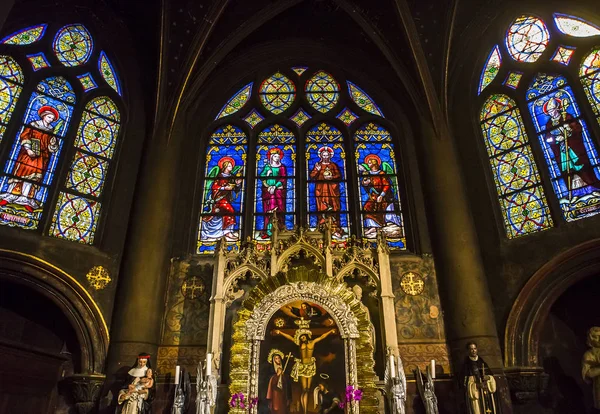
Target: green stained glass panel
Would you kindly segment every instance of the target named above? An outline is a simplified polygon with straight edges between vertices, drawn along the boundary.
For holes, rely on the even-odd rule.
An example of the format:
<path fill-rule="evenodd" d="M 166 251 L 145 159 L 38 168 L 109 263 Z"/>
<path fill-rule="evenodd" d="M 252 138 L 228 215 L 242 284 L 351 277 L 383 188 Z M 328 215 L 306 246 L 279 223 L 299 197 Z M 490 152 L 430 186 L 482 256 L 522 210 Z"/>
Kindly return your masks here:
<path fill-rule="evenodd" d="M 249 125 L 253 128 L 265 118 L 255 109 L 253 109 L 250 113 L 243 118 Z"/>
<path fill-rule="evenodd" d="M 118 77 L 115 69 L 104 51 L 101 51 L 98 62 L 98 69 L 101 75 L 108 85 L 113 89 L 122 97 L 122 91 L 121 84 Z"/>
<path fill-rule="evenodd" d="M 294 84 L 291 80 L 281 73 L 277 72 L 266 80 L 261 84 L 259 94 L 261 102 L 267 110 L 277 115 L 283 112 L 289 108 L 295 99 L 296 93 L 296 89 Z"/>
<path fill-rule="evenodd" d="M 347 80 L 348 88 L 349 92 L 352 99 L 360 108 L 369 113 L 383 117 L 384 117 L 383 113 L 371 98 L 370 96 L 366 94 L 363 90 L 353 83 Z"/>
<path fill-rule="evenodd" d="M 320 71 L 307 81 L 305 89 L 307 99 L 313 108 L 322 113 L 326 113 L 334 107 L 339 99 L 339 85 L 331 75 L 323 71 Z"/>
<path fill-rule="evenodd" d="M 26 55 L 31 64 L 34 71 L 37 71 L 45 68 L 50 67 L 50 65 L 45 56 L 42 52 L 39 53 L 30 55 Z"/>
<path fill-rule="evenodd" d="M 244 106 L 250 98 L 253 84 L 253 81 L 240 89 L 237 93 L 232 96 L 218 114 L 215 119 L 219 119 L 223 117 L 231 115 L 235 113 L 244 107 Z"/>
<path fill-rule="evenodd" d="M 345 125 L 350 126 L 358 117 L 357 115 L 347 108 L 346 108 L 335 117 L 342 121 Z"/>
<path fill-rule="evenodd" d="M 108 161 L 102 159 L 79 151 L 77 151 L 73 160 L 67 179 L 67 187 L 80 193 L 90 195 L 94 197 L 99 197 L 102 191 L 108 166 Z"/>
<path fill-rule="evenodd" d="M 84 111 L 78 132 L 78 135 L 75 143 L 76 147 L 96 155 L 106 158 L 111 158 L 115 148 L 116 142 L 120 127 L 119 123 L 105 118 L 88 111 Z"/>
<path fill-rule="evenodd" d="M 18 45 L 22 46 L 31 44 L 41 39 L 43 36 L 47 27 L 47 24 L 42 24 L 40 25 L 32 26 L 11 34 L 0 41 L 0 44 L 14 45 Z"/>
<path fill-rule="evenodd" d="M 83 197 L 61 192 L 57 203 L 57 207 L 53 216 L 50 231 L 50 235 L 60 238 L 79 242 L 85 244 L 93 244 L 100 208 L 100 203 Z"/>
<path fill-rule="evenodd" d="M 57 58 L 64 65 L 68 67 L 72 67 L 81 65 L 87 62 L 92 52 L 93 46 L 93 41 L 91 35 L 83 25 L 79 24 L 65 26 L 59 30 L 53 42 L 53 48 Z"/>
<path fill-rule="evenodd" d="M 489 97 L 484 104 L 480 116 L 482 130 L 497 191 L 499 201 L 504 219 L 505 230 L 508 237 L 512 238 L 547 229 L 553 225 L 537 166 L 533 157 L 521 116 L 515 101 L 505 95 L 496 94 Z"/>
<path fill-rule="evenodd" d="M 501 66 L 502 60 L 498 46 L 496 45 L 492 50 L 489 55 L 481 75 L 478 93 L 479 94 L 495 79 Z"/>
<path fill-rule="evenodd" d="M 311 117 L 308 113 L 306 113 L 301 107 L 290 119 L 295 122 L 298 126 L 302 126 L 305 122 L 312 118 Z"/>
<path fill-rule="evenodd" d="M 7 125 L 11 118 L 18 98 L 21 92 L 24 79 L 21 69 L 14 59 L 10 56 L 0 55 L 0 142 L 1 142 Z"/>

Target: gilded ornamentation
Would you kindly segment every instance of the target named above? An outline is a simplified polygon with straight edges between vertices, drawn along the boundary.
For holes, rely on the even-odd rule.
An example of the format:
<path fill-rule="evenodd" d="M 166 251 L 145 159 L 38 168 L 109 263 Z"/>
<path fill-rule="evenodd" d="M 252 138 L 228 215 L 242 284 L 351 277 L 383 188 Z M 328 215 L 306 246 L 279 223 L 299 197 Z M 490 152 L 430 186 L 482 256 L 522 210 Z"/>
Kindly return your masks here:
<path fill-rule="evenodd" d="M 255 396 L 258 389 L 258 365 L 261 339 L 264 338 L 264 329 L 276 309 L 293 300 L 307 300 L 322 306 L 337 320 L 341 335 L 345 334 L 347 366 L 347 376 L 349 383 L 362 389 L 364 393 L 360 406 L 361 413 L 378 413 L 379 402 L 376 384 L 377 378 L 374 372 L 372 325 L 369 318 L 369 312 L 349 288 L 315 269 L 291 268 L 287 273 L 281 272 L 257 285 L 243 302 L 233 326 L 230 366 L 230 394 L 234 395 L 240 392 Z M 234 408 L 230 408 L 230 412 L 243 412 Z"/>
<path fill-rule="evenodd" d="M 181 289 L 183 296 L 187 299 L 196 299 L 203 295 L 206 289 L 204 282 L 196 276 L 192 276 L 183 282 Z"/>
<path fill-rule="evenodd" d="M 96 290 L 101 290 L 105 288 L 111 281 L 110 275 L 107 269 L 102 266 L 93 266 L 89 271 L 86 276 L 87 279 L 91 286 Z"/>
<path fill-rule="evenodd" d="M 414 272 L 406 272 L 402 277 L 400 284 L 402 291 L 408 295 L 414 296 L 418 295 L 422 293 L 424 289 L 424 282 L 421 276 Z"/>
<path fill-rule="evenodd" d="M 311 282 L 299 282 L 285 285 L 270 293 L 264 297 L 260 304 L 255 307 L 252 315 L 247 323 L 247 334 L 249 340 L 264 340 L 265 329 L 272 315 L 283 305 L 296 300 L 304 300 L 316 303 L 328 311 L 334 318 L 340 330 L 340 334 L 342 338 L 357 338 L 359 335 L 357 325 L 357 320 L 353 313 L 342 299 L 325 286 Z"/>

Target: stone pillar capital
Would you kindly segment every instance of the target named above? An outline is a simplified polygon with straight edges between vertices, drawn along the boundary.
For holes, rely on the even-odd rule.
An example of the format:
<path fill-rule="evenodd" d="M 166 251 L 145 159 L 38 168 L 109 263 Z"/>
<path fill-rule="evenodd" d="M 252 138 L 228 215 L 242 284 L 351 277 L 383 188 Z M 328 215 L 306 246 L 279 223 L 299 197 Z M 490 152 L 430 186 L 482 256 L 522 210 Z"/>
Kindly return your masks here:
<path fill-rule="evenodd" d="M 76 409 L 79 414 L 90 414 L 96 410 L 101 391 L 106 378 L 106 376 L 102 374 L 75 374 L 64 379 L 67 384 L 75 402 Z"/>

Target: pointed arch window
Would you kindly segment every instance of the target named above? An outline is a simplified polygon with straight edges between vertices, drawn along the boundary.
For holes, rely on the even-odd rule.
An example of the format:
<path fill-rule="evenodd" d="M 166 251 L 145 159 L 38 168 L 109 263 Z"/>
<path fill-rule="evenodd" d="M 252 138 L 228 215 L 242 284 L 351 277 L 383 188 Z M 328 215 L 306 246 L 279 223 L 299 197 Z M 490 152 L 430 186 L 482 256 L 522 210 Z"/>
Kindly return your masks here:
<path fill-rule="evenodd" d="M 0 41 L 0 148 L 0 225 L 33 230 L 38 229 L 51 236 L 87 244 L 94 244 L 102 207 L 105 202 L 105 190 L 117 149 L 122 120 L 119 98 L 105 74 L 86 64 L 97 59 L 101 68 L 101 61 L 108 59 L 105 52 L 96 49 L 92 35 L 83 24 L 75 24 L 59 27 L 49 24 L 39 24 L 8 35 Z M 120 85 L 117 74 L 111 64 L 111 74 L 113 81 Z M 29 84 L 32 91 L 29 96 L 23 96 L 22 92 Z M 30 66 L 22 67 L 16 62 L 29 62 Z M 22 46 L 27 46 L 27 56 L 23 52 Z"/>
<path fill-rule="evenodd" d="M 569 222 L 600 214 L 600 163 L 597 149 L 600 130 L 587 117 L 592 113 L 600 122 L 600 31 L 597 26 L 577 17 L 557 13 L 549 16 L 521 15 L 509 24 L 504 41 L 506 48 L 493 48 L 498 55 L 491 64 L 489 57 L 483 69 L 478 91 L 482 97 L 480 116 L 481 127 L 503 216 L 506 234 L 510 238 L 526 235 L 553 227 L 558 220 Z M 494 86 L 493 94 L 481 93 L 487 88 Z M 530 141 L 527 130 L 538 137 Z M 492 65 L 494 69 L 493 78 L 489 73 Z M 519 108 L 528 108 L 523 115 Z M 586 53 L 576 53 L 583 49 Z"/>
<path fill-rule="evenodd" d="M 381 109 L 366 91 L 351 81 L 319 68 L 294 66 L 287 69 L 281 69 L 269 76 L 250 79 L 227 101 L 218 106 L 212 130 L 226 127 L 235 130 L 244 137 L 237 147 L 221 145 L 217 156 L 212 135 L 208 137 L 204 167 L 203 188 L 197 237 L 196 254 L 213 253 L 217 240 L 223 240 L 229 249 L 237 249 L 240 240 L 249 238 L 261 249 L 269 249 L 275 233 L 292 230 L 300 225 L 311 231 L 330 229 L 332 245 L 344 245 L 354 235 L 368 243 L 376 244 L 378 231 L 385 233 L 390 249 L 406 250 L 406 239 L 397 166 L 394 138 Z M 207 210 L 207 205 L 216 205 L 220 196 L 209 188 L 214 179 L 208 173 L 218 160 L 235 157 L 235 165 L 243 165 L 234 179 L 237 193 L 226 198 L 232 200 L 228 215 L 235 219 L 234 232 L 229 232 L 224 223 L 214 219 L 214 232 L 205 232 L 207 217 L 217 216 Z M 252 223 L 242 223 L 244 217 Z M 250 149 L 246 158 L 246 144 Z"/>

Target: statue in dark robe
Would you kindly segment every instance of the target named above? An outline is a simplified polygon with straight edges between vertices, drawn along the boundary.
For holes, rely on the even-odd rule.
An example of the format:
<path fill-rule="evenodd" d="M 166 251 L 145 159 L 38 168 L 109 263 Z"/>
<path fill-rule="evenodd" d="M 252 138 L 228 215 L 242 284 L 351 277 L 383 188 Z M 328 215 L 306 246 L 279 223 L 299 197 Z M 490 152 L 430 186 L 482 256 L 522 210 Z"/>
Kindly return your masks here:
<path fill-rule="evenodd" d="M 493 373 L 485 361 L 478 355 L 477 344 L 473 342 L 467 343 L 468 356 L 465 357 L 462 374 L 463 378 L 462 386 L 464 387 L 465 398 L 467 407 L 468 414 L 499 414 L 499 408 L 495 397 L 496 389 L 496 382 L 493 376 Z"/>

